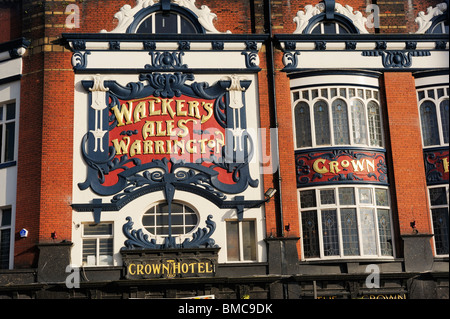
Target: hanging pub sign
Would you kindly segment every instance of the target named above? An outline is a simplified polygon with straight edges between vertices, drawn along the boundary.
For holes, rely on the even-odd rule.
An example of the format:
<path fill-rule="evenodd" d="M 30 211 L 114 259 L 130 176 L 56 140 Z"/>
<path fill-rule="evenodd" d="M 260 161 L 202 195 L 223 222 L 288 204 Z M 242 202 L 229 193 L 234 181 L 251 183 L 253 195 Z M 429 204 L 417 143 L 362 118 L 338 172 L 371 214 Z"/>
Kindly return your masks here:
<path fill-rule="evenodd" d="M 429 185 L 447 183 L 449 182 L 449 148 L 442 148 L 444 149 L 425 150 L 424 153 L 425 170 L 427 183 Z"/>
<path fill-rule="evenodd" d="M 296 152 L 295 159 L 296 167 L 297 187 L 302 187 L 320 184 L 362 182 L 378 183 L 387 185 L 387 169 L 384 152 L 380 151 L 370 151 L 351 149 L 333 149 L 335 150 L 308 152 Z"/>

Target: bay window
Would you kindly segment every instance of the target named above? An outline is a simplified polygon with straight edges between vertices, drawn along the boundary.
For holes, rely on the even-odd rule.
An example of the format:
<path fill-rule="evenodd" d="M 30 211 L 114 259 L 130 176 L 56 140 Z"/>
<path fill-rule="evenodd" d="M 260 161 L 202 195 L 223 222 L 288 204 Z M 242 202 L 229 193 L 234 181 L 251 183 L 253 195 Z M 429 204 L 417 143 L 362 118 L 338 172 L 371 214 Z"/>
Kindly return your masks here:
<path fill-rule="evenodd" d="M 393 250 L 390 205 L 388 187 L 360 186 L 327 186 L 310 189 L 299 189 L 300 211 L 300 216 L 302 231 L 303 256 L 305 259 L 320 258 L 393 257 Z"/>
<path fill-rule="evenodd" d="M 383 141 L 382 116 L 380 107 L 378 90 L 370 88 L 348 87 L 333 87 L 327 88 L 308 88 L 292 91 L 295 134 L 295 147 L 298 149 L 311 147 L 338 146 L 348 145 L 376 147 L 384 148 Z"/>

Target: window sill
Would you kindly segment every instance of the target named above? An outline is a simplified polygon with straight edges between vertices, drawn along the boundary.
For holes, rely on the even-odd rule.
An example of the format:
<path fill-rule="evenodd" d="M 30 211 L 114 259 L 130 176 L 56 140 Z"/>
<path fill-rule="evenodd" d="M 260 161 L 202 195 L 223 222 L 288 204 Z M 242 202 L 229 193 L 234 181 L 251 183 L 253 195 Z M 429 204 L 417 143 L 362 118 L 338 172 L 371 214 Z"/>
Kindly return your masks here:
<path fill-rule="evenodd" d="M 9 167 L 16 166 L 17 164 L 17 162 L 15 161 L 9 161 L 11 162 L 0 163 L 0 169 L 6 168 Z"/>

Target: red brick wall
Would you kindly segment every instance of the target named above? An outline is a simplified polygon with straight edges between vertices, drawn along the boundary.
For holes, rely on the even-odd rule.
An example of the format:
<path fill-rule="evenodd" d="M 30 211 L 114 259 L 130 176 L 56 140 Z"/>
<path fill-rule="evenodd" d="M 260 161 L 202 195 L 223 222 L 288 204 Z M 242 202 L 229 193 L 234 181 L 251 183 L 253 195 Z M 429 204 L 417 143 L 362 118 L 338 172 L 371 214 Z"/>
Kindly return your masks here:
<path fill-rule="evenodd" d="M 431 233 L 426 183 L 421 137 L 420 125 L 414 79 L 410 73 L 396 72 L 385 72 L 384 77 L 384 82 L 388 119 L 392 160 L 390 167 L 393 177 L 391 184 L 395 193 L 396 210 L 401 234 L 412 234 L 411 222 L 416 221 L 417 230 L 421 233 Z"/>

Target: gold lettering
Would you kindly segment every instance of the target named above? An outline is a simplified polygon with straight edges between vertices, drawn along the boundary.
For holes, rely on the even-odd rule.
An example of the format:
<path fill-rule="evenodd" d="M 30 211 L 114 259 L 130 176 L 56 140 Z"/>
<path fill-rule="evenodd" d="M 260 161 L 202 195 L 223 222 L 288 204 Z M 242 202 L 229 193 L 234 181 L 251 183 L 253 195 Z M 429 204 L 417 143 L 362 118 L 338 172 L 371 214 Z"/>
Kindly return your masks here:
<path fill-rule="evenodd" d="M 128 267 L 128 273 L 131 275 L 135 275 L 136 272 L 132 270 L 133 265 L 135 267 L 137 266 L 134 264 L 130 264 Z"/>
<path fill-rule="evenodd" d="M 116 151 L 116 154 L 119 155 L 124 154 L 128 154 L 128 149 L 130 141 L 130 137 L 126 136 L 125 135 L 119 143 L 117 139 L 112 140 L 113 145 Z M 123 141 L 126 140 L 126 143 Z"/>
<path fill-rule="evenodd" d="M 186 149 L 188 152 L 188 153 L 193 154 L 197 154 L 197 146 L 193 146 L 193 143 L 196 143 L 196 140 L 194 139 L 192 140 L 190 140 L 187 142 Z"/>
<path fill-rule="evenodd" d="M 179 120 L 177 124 L 178 128 L 179 128 L 183 131 L 178 132 L 177 136 L 178 135 L 180 137 L 184 137 L 188 135 L 189 134 L 189 130 L 185 125 L 188 120 Z"/>
<path fill-rule="evenodd" d="M 165 115 L 169 114 L 173 120 L 175 113 L 170 104 L 172 101 L 173 103 L 173 99 L 164 99 L 163 98 L 161 107 L 162 111 L 162 114 Z"/>
<path fill-rule="evenodd" d="M 198 109 L 199 102 L 197 101 L 188 101 L 188 109 L 189 111 L 188 115 L 192 117 L 197 117 L 195 118 L 200 119 L 200 115 L 199 108 Z"/>
<path fill-rule="evenodd" d="M 165 136 L 166 134 L 166 130 L 163 130 L 162 127 L 162 122 L 164 121 L 156 121 L 156 136 Z"/>
<path fill-rule="evenodd" d="M 182 273 L 187 273 L 189 269 L 189 267 L 187 263 L 183 263 L 181 266 L 181 269 Z"/>
<path fill-rule="evenodd" d="M 184 154 L 185 152 L 185 140 L 175 140 L 175 141 L 173 149 L 172 154 L 178 154 L 178 149 L 181 150 L 181 154 Z"/>
<path fill-rule="evenodd" d="M 187 111 L 183 111 L 182 109 L 184 108 L 184 104 L 185 100 L 176 100 L 176 105 L 177 113 L 176 111 L 177 116 L 187 116 Z"/>
<path fill-rule="evenodd" d="M 158 103 L 159 103 L 162 101 L 158 98 L 156 98 L 154 97 L 149 100 L 149 114 L 150 116 L 159 115 L 161 114 L 161 111 L 159 110 L 155 110 L 155 102 Z"/>
<path fill-rule="evenodd" d="M 316 172 L 321 174 L 328 173 L 328 170 L 325 166 L 319 167 L 319 163 L 320 163 L 324 164 L 326 160 L 324 159 L 317 159 L 313 164 L 313 170 Z"/>
<path fill-rule="evenodd" d="M 143 126 L 142 131 L 142 135 L 144 140 L 149 136 L 155 136 L 155 130 L 154 121 L 146 121 L 146 122 Z"/>
<path fill-rule="evenodd" d="M 202 117 L 201 124 L 202 124 L 209 120 L 211 117 L 213 113 L 213 107 L 212 103 L 201 102 L 204 109 L 208 112 L 206 116 L 204 114 Z"/>
<path fill-rule="evenodd" d="M 201 154 L 205 154 L 206 153 L 205 148 L 205 143 L 209 141 L 208 139 L 201 139 L 203 140 L 199 140 L 197 141 L 201 144 L 200 145 Z"/>
<path fill-rule="evenodd" d="M 341 166 L 344 168 L 345 168 L 349 167 L 350 163 L 348 160 L 344 160 L 341 162 Z"/>
<path fill-rule="evenodd" d="M 159 274 L 161 269 L 161 264 L 152 264 L 153 273 L 155 274 Z"/>
<path fill-rule="evenodd" d="M 353 168 L 355 172 L 362 171 L 363 171 L 363 167 L 364 159 L 362 161 L 358 160 L 357 161 L 353 160 L 351 161 Z"/>
<path fill-rule="evenodd" d="M 141 145 L 141 141 L 139 140 L 135 140 L 132 144 L 130 148 L 130 156 L 133 156 L 142 154 Z"/>
<path fill-rule="evenodd" d="M 329 165 L 330 169 L 330 172 L 336 174 L 341 170 L 338 167 L 339 163 L 336 161 L 330 161 Z"/>
<path fill-rule="evenodd" d="M 208 262 L 204 263 L 206 264 L 206 273 L 212 273 L 213 271 L 213 270 L 210 263 Z"/>
<path fill-rule="evenodd" d="M 149 140 L 145 140 L 144 143 L 144 154 L 153 154 L 154 150 L 153 152 L 153 141 Z"/>
<path fill-rule="evenodd" d="M 164 141 L 160 140 L 158 140 L 154 142 L 155 144 L 155 154 L 163 154 L 165 153 L 164 146 Z"/>
<path fill-rule="evenodd" d="M 174 120 L 166 120 L 166 124 L 167 136 L 174 136 L 176 135 L 174 131 L 173 132 L 174 126 Z"/>
<path fill-rule="evenodd" d="M 137 268 L 136 274 L 138 275 L 142 275 L 144 274 L 143 271 L 143 267 L 145 267 L 141 264 L 139 264 L 138 263 Z"/>
<path fill-rule="evenodd" d="M 117 126 L 121 126 L 125 125 L 124 120 L 124 116 L 127 124 L 132 124 L 131 117 L 133 105 L 132 107 L 132 101 L 129 102 L 129 106 L 127 109 L 126 104 L 127 103 L 123 104 L 122 105 L 120 112 L 116 104 L 112 109 L 116 118 L 118 123 Z"/>
<path fill-rule="evenodd" d="M 443 161 L 444 173 L 448 173 L 449 171 L 449 158 L 445 157 L 447 158 L 443 158 Z"/>
<path fill-rule="evenodd" d="M 171 272 L 169 272 L 170 270 L 169 265 L 167 264 L 162 264 L 162 273 L 166 273 L 167 274 Z"/>
<path fill-rule="evenodd" d="M 151 269 L 152 269 L 150 264 L 146 264 L 144 270 L 146 275 L 147 274 L 151 274 Z"/>
<path fill-rule="evenodd" d="M 366 159 L 366 164 L 368 173 L 370 171 L 369 166 L 372 168 L 372 171 L 375 171 L 375 166 L 374 168 L 375 164 L 374 166 L 374 160 L 370 161 Z"/>
<path fill-rule="evenodd" d="M 204 267 L 204 263 L 198 263 L 198 273 L 203 273 L 205 272 Z"/>
<path fill-rule="evenodd" d="M 146 111 L 145 102 L 141 102 L 135 107 L 134 112 L 134 121 L 135 123 L 140 121 L 142 117 L 143 118 L 146 117 Z"/>

